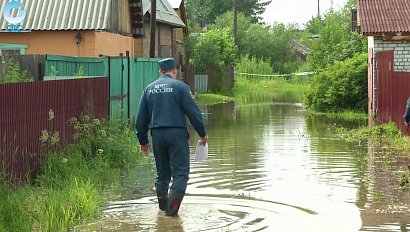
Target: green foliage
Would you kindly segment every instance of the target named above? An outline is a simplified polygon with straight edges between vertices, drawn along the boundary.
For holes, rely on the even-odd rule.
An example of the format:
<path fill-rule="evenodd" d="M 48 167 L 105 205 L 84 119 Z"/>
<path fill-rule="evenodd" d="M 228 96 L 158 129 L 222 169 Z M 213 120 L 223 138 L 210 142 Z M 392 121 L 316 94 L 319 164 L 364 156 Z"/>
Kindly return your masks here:
<path fill-rule="evenodd" d="M 27 71 L 21 69 L 21 68 L 18 62 L 15 62 L 13 58 L 10 58 L 7 63 L 7 71 L 5 75 L 5 76 L 0 75 L 0 83 L 11 83 L 28 82 L 33 80 L 29 78 Z M 0 73 L 1 75 L 1 71 Z"/>
<path fill-rule="evenodd" d="M 325 15 L 323 20 L 317 17 L 309 21 L 306 26 L 306 30 L 305 41 L 310 47 L 311 51 L 308 55 L 309 66 L 315 70 L 328 67 L 326 66 L 332 64 L 337 61 L 341 61 L 353 57 L 356 53 L 365 52 L 367 48 L 367 44 L 365 38 L 357 33 L 351 32 L 350 23 L 350 15 L 346 13 L 346 10 L 336 11 L 338 12 L 330 11 Z M 306 37 L 317 36 L 317 39 L 307 40 Z"/>
<path fill-rule="evenodd" d="M 249 27 L 253 24 L 251 18 L 247 17 L 242 13 L 240 12 L 237 17 L 237 36 L 238 42 L 237 40 L 238 51 L 240 55 L 244 54 L 244 52 L 249 44 L 248 40 L 246 38 L 248 32 Z M 217 17 L 214 24 L 209 26 L 208 28 L 211 29 L 221 29 L 228 30 L 230 34 L 234 35 L 233 34 L 233 11 L 229 11 L 224 14 L 220 16 Z"/>
<path fill-rule="evenodd" d="M 321 112 L 328 112 L 344 110 L 365 111 L 367 104 L 367 55 L 364 53 L 360 53 L 351 58 L 344 61 L 335 62 L 333 65 L 329 65 L 326 70 L 321 70 L 311 79 L 310 87 L 305 96 L 305 105 L 310 109 Z"/>
<path fill-rule="evenodd" d="M 250 58 L 249 55 L 245 55 L 241 57 L 240 61 L 237 65 L 237 72 L 240 73 L 262 74 L 272 74 L 272 66 L 270 65 L 270 61 L 266 61 L 262 59 L 259 59 L 254 57 Z"/>
<path fill-rule="evenodd" d="M 243 75 L 238 75 L 236 84 L 234 90 L 235 101 L 240 105 L 251 103 L 259 102 L 272 102 L 272 99 L 276 99 L 277 101 L 290 102 L 300 102 L 308 86 L 308 77 L 295 77 L 288 80 L 282 77 L 274 77 L 256 76 L 249 78 Z"/>
<path fill-rule="evenodd" d="M 238 14 L 238 26 L 237 30 L 238 46 L 238 53 L 242 56 L 247 55 L 261 59 L 269 60 L 274 72 L 281 73 L 291 73 L 296 71 L 300 63 L 293 49 L 291 49 L 291 44 L 293 40 L 298 38 L 300 34 L 297 27 L 293 25 L 286 26 L 280 23 L 276 23 L 270 27 L 262 24 L 252 23 L 251 19 L 242 14 Z M 223 29 L 229 30 L 232 35 L 233 33 L 233 13 L 230 11 L 216 18 L 215 24 L 210 26 L 210 28 Z"/>
<path fill-rule="evenodd" d="M 187 14 L 189 19 L 189 28 L 193 28 L 196 29 L 195 32 L 201 32 L 203 28 L 215 22 L 216 18 L 233 9 L 233 0 L 225 1 L 203 0 L 191 0 L 186 3 Z M 261 15 L 265 10 L 266 6 L 272 1 L 270 0 L 242 0 L 237 2 L 237 8 L 239 13 L 241 13 L 252 20 L 252 22 L 256 23 L 261 19 Z"/>
<path fill-rule="evenodd" d="M 367 144 L 367 142 L 370 138 L 377 145 L 389 153 L 394 153 L 398 154 L 403 153 L 408 153 L 410 150 L 410 138 L 403 135 L 397 127 L 395 123 L 389 121 L 389 123 L 378 125 L 371 127 L 361 127 L 357 129 L 348 130 L 344 128 L 340 128 L 339 131 L 342 138 L 348 142 L 363 144 Z"/>
<path fill-rule="evenodd" d="M 409 188 L 410 186 L 410 173 L 406 172 L 402 174 L 400 178 L 400 187 L 405 188 Z"/>
<path fill-rule="evenodd" d="M 205 33 L 198 38 L 197 37 L 197 42 L 194 47 L 194 52 L 191 57 L 192 59 L 192 63 L 196 65 L 197 70 L 202 71 L 206 71 L 208 67 L 215 68 L 222 70 L 226 68 L 235 64 L 236 62 L 237 48 L 234 44 L 233 38 L 227 30 L 222 30 L 217 29 L 213 30 L 210 30 Z"/>

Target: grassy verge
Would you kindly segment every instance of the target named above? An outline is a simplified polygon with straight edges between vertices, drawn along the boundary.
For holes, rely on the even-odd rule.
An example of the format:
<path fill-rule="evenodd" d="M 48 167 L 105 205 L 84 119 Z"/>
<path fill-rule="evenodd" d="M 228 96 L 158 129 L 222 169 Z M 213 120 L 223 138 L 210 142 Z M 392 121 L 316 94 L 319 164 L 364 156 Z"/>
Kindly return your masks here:
<path fill-rule="evenodd" d="M 85 220 L 97 216 L 103 203 L 111 198 L 113 192 L 118 191 L 124 182 L 133 181 L 130 173 L 138 166 L 146 171 L 151 169 L 151 160 L 142 158 L 137 150 L 134 133 L 129 126 L 118 123 L 101 120 L 92 120 L 86 116 L 79 119 L 69 120 L 75 130 L 75 144 L 70 145 L 64 149 L 56 149 L 54 141 L 59 141 L 52 134 L 57 135 L 51 132 L 43 132 L 41 142 L 50 154 L 46 158 L 34 185 L 24 185 L 16 187 L 9 183 L 6 177 L 0 178 L 0 223 L 0 231 L 69 231 L 75 225 Z"/>
<path fill-rule="evenodd" d="M 289 77 L 285 78 L 281 77 L 265 77 L 261 76 L 261 77 L 256 76 L 251 78 L 244 77 L 239 75 L 237 81 L 234 91 L 235 95 L 241 94 L 245 94 L 262 92 L 266 94 L 272 93 L 272 90 L 284 89 L 295 92 L 304 93 L 308 89 L 309 77 Z"/>
<path fill-rule="evenodd" d="M 286 79 L 282 77 L 260 77 L 256 76 L 251 78 L 247 78 L 242 76 L 238 76 L 237 83 L 233 90 L 234 94 L 236 100 L 239 105 L 250 103 L 271 101 L 274 99 L 275 101 L 294 102 L 302 102 L 304 93 L 308 88 L 309 77 L 291 77 Z"/>
<path fill-rule="evenodd" d="M 363 144 L 367 144 L 370 138 L 374 144 L 382 149 L 385 153 L 394 154 L 409 154 L 410 150 L 410 137 L 404 136 L 393 122 L 391 122 L 386 124 L 378 125 L 371 127 L 362 127 L 355 129 L 350 130 L 344 128 L 340 128 L 339 131 L 343 139 L 349 142 Z"/>
<path fill-rule="evenodd" d="M 366 149 L 368 149 L 369 143 L 377 149 L 381 153 L 379 162 L 383 162 L 383 168 L 388 171 L 392 166 L 392 162 L 397 158 L 401 156 L 409 156 L 410 152 L 410 136 L 404 136 L 393 122 L 389 123 L 375 126 L 371 127 L 362 127 L 352 130 L 343 128 L 339 128 L 339 134 L 341 138 L 348 142 L 357 144 L 364 147 Z M 410 188 L 410 173 L 409 171 L 410 167 L 409 167 L 403 171 L 400 177 L 400 182 L 399 184 L 401 188 Z M 397 171 L 396 168 L 393 170 Z"/>
<path fill-rule="evenodd" d="M 324 117 L 328 118 L 329 119 L 338 120 L 338 119 L 346 121 L 358 121 L 356 120 L 362 121 L 362 122 L 367 120 L 368 119 L 368 115 L 365 113 L 361 112 L 349 111 L 349 110 L 337 112 L 329 112 L 323 113 L 325 112 L 319 112 L 308 110 L 307 113 L 309 115 Z"/>
<path fill-rule="evenodd" d="M 211 93 L 205 93 L 203 94 L 198 94 L 196 100 L 197 104 L 200 105 L 213 105 L 221 103 L 228 101 L 232 101 L 236 99 L 235 98 L 229 96 Z"/>

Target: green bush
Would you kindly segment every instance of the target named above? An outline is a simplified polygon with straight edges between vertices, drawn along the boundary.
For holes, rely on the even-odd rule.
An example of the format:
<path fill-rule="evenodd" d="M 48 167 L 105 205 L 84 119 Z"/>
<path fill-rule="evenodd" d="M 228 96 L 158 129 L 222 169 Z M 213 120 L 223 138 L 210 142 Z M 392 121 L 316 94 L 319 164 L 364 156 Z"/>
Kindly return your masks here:
<path fill-rule="evenodd" d="M 10 58 L 7 63 L 7 71 L 5 75 L 1 75 L 2 73 L 0 72 L 0 83 L 9 83 L 28 82 L 33 80 L 29 78 L 27 71 L 21 69 L 21 68 L 18 62 L 15 62 L 13 58 Z"/>
<path fill-rule="evenodd" d="M 234 43 L 232 35 L 226 30 L 222 29 L 213 29 L 215 30 L 210 30 L 194 39 L 190 39 L 191 43 L 192 44 L 186 47 L 194 50 L 189 52 L 192 62 L 196 67 L 197 70 L 201 72 L 207 71 L 207 68 L 216 68 L 223 71 L 226 67 L 233 66 L 236 62 L 237 48 Z"/>
<path fill-rule="evenodd" d="M 306 93 L 305 98 L 305 105 L 310 109 L 321 112 L 333 112 L 343 110 L 365 111 L 367 104 L 367 54 L 363 53 L 358 53 L 353 58 L 347 59 L 344 61 L 338 61 L 331 65 L 327 66 L 325 70 L 321 70 L 311 79 L 310 87 Z"/>

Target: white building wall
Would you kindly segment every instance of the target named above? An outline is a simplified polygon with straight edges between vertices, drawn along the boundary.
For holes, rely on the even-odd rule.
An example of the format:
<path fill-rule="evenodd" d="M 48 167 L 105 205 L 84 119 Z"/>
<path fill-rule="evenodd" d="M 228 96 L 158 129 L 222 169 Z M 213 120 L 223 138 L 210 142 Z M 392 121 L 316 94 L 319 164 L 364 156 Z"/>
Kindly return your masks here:
<path fill-rule="evenodd" d="M 394 71 L 406 72 L 410 72 L 410 42 L 408 41 L 384 41 L 381 39 L 375 38 L 374 41 L 374 52 L 393 50 L 394 52 Z"/>

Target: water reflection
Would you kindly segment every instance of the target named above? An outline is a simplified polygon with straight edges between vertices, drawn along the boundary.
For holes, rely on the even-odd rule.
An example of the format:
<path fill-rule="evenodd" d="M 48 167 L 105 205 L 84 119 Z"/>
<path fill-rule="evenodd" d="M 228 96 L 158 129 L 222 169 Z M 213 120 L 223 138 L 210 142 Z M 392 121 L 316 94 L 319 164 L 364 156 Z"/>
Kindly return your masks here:
<path fill-rule="evenodd" d="M 268 101 L 256 104 L 253 99 L 239 105 L 233 102 L 221 104 L 203 109 L 210 137 L 209 146 L 210 152 L 208 161 L 191 163 L 191 173 L 186 196 L 181 207 L 179 218 L 168 218 L 158 211 L 154 194 L 137 195 L 130 199 L 110 203 L 104 211 L 103 218 L 78 229 L 80 231 L 280 231 L 406 231 L 410 222 L 409 205 L 409 191 L 398 189 L 397 180 L 401 164 L 390 161 L 388 171 L 374 152 L 369 155 L 362 147 L 350 145 L 341 141 L 337 136 L 336 128 L 340 123 L 318 117 L 305 117 L 304 109 L 297 99 L 285 98 L 289 101 Z M 192 149 L 196 143 L 197 136 L 191 136 Z M 191 130 L 191 135 L 196 134 Z"/>

